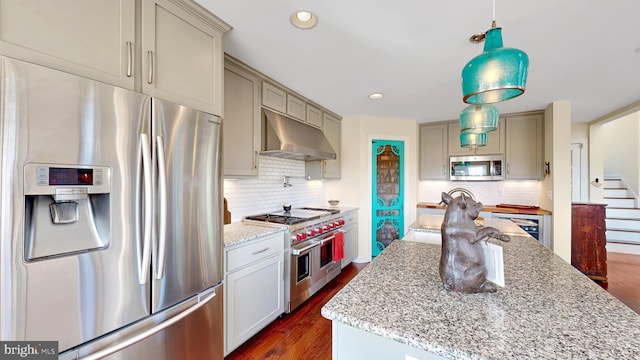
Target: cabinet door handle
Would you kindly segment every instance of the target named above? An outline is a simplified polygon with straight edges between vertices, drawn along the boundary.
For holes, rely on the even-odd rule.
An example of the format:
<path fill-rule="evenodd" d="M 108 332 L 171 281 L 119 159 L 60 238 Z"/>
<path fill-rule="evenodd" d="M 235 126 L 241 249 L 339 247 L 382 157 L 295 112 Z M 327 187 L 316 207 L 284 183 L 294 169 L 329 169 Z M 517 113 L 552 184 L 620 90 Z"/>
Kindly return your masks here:
<path fill-rule="evenodd" d="M 257 251 L 252 252 L 252 255 L 256 255 L 267 251 L 269 250 L 269 248 L 265 248 Z"/>
<path fill-rule="evenodd" d="M 253 168 L 253 169 L 257 169 L 258 152 L 257 150 L 255 151 L 254 151 Z"/>
<path fill-rule="evenodd" d="M 510 174 L 510 164 L 507 164 L 507 174 Z"/>
<path fill-rule="evenodd" d="M 127 48 L 127 77 L 131 77 L 132 76 L 133 68 L 133 59 L 132 44 L 131 40 L 126 42 Z"/>
<path fill-rule="evenodd" d="M 148 53 L 149 66 L 148 79 L 148 84 L 153 84 L 154 66 L 153 51 L 149 50 Z"/>

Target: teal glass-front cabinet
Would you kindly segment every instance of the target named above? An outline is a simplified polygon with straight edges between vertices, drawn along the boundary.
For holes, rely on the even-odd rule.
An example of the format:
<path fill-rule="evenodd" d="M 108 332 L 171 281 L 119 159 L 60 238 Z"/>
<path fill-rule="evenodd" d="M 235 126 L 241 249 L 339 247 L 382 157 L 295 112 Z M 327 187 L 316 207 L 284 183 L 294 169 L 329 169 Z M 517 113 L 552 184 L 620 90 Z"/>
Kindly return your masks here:
<path fill-rule="evenodd" d="M 404 176 L 404 141 L 372 140 L 372 147 L 372 220 L 372 257 L 374 258 L 393 241 L 400 238 L 403 233 Z"/>

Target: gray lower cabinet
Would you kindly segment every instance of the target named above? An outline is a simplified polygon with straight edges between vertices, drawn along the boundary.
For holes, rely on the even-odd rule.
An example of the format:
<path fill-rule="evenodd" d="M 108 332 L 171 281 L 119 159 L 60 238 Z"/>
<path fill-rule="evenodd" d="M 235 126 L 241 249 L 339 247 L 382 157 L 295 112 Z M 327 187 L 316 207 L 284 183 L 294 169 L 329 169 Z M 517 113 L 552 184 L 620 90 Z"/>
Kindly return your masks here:
<path fill-rule="evenodd" d="M 357 255 L 358 233 L 358 212 L 356 211 L 346 213 L 345 218 L 345 226 L 343 227 L 344 237 L 344 258 L 342 259 L 341 266 L 343 268 L 351 263 L 355 259 Z"/>
<path fill-rule="evenodd" d="M 536 180 L 543 179 L 543 118 L 542 114 L 529 114 L 525 115 L 507 116 L 505 120 L 506 141 L 505 162 L 506 163 L 505 176 L 505 180 Z"/>
<path fill-rule="evenodd" d="M 225 249 L 225 300 L 224 305 L 225 321 L 225 356 L 250 338 L 274 320 L 284 312 L 284 232 L 279 232 L 272 235 L 265 236 Z"/>
<path fill-rule="evenodd" d="M 258 156 L 260 148 L 260 134 L 261 130 L 260 113 L 260 80 L 258 76 L 231 61 L 228 57 L 225 61 L 224 88 L 224 116 L 223 123 L 224 169 L 223 173 L 225 177 L 235 177 L 258 176 Z"/>
<path fill-rule="evenodd" d="M 424 124 L 420 125 L 419 142 L 420 142 L 419 155 L 419 180 L 444 180 L 448 179 L 448 138 L 447 123 L 443 124 Z"/>

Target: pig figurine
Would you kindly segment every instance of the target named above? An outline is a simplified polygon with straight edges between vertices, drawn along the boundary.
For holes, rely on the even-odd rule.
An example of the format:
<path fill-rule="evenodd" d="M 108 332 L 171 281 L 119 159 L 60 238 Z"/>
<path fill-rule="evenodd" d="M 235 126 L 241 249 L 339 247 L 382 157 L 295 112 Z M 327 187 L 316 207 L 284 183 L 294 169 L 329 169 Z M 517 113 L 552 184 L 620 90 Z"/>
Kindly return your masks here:
<path fill-rule="evenodd" d="M 482 203 L 462 194 L 456 198 L 443 192 L 442 197 L 443 202 L 447 204 L 447 208 L 441 228 L 442 238 L 442 248 L 439 271 L 443 285 L 446 290 L 465 293 L 496 292 L 496 285 L 486 280 L 487 271 L 484 264 L 484 255 L 480 242 L 484 238 L 489 237 L 504 241 L 510 241 L 509 237 L 501 233 L 498 229 L 491 227 L 478 227 L 474 221 L 478 216 L 483 207 Z"/>

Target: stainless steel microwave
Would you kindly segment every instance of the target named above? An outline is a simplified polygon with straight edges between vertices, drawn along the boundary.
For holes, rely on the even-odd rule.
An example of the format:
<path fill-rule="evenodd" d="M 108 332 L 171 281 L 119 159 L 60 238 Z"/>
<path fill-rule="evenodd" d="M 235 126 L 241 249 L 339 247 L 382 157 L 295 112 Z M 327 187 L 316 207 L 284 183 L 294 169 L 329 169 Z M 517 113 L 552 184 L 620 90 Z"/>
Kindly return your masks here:
<path fill-rule="evenodd" d="M 450 157 L 450 180 L 457 181 L 494 181 L 503 180 L 502 165 L 504 161 L 502 155 L 485 155 L 481 156 L 462 156 Z"/>

